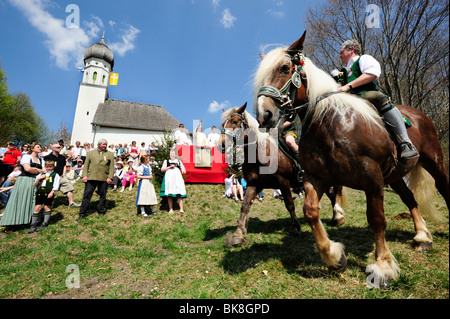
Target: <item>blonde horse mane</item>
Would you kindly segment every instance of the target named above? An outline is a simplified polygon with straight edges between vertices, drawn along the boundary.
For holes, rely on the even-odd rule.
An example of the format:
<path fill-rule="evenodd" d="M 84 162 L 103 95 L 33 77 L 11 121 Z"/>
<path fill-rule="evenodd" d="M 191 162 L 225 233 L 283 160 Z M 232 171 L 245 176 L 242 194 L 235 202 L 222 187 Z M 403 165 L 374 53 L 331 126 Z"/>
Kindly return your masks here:
<path fill-rule="evenodd" d="M 256 134 L 256 139 L 258 143 L 258 147 L 259 146 L 265 147 L 267 142 L 269 141 L 272 143 L 276 143 L 276 142 L 271 136 L 269 133 L 263 132 L 259 130 L 259 124 L 257 120 L 248 112 L 244 110 L 244 116 L 250 129 L 254 130 Z M 226 121 L 230 119 L 233 114 L 236 113 L 238 108 L 231 108 L 229 109 L 224 111 L 221 116 L 221 121 L 224 125 Z"/>
<path fill-rule="evenodd" d="M 357 96 L 350 94 L 341 93 L 332 95 L 325 99 L 319 102 L 313 107 L 308 108 L 306 116 L 310 118 L 312 123 L 318 123 L 320 124 L 326 113 L 336 110 L 340 110 L 346 113 L 354 112 L 360 115 L 363 120 L 368 123 L 372 123 L 381 128 L 385 128 L 377 111 L 365 100 Z M 307 95 L 309 101 L 314 101 L 319 97 L 326 93 L 339 90 L 339 84 L 328 74 L 315 66 L 309 58 L 305 57 L 305 61 L 303 68 L 306 74 L 308 83 Z M 274 73 L 283 63 L 290 62 L 290 57 L 286 56 L 287 47 L 278 47 L 265 54 L 254 76 L 254 87 L 255 105 L 259 89 L 270 82 Z"/>

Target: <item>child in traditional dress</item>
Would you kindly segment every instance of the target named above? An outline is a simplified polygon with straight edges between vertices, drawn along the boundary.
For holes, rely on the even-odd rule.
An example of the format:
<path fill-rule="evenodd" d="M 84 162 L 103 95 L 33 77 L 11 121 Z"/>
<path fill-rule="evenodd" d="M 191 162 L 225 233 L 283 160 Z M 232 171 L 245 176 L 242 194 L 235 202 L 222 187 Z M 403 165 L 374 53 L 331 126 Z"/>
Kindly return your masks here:
<path fill-rule="evenodd" d="M 152 214 L 156 216 L 155 207 L 157 203 L 157 199 L 154 187 L 152 183 L 153 176 L 152 175 L 152 170 L 149 164 L 150 160 L 150 156 L 145 154 L 140 156 L 140 165 L 137 170 L 138 188 L 137 192 L 136 205 L 140 210 L 141 215 L 147 218 L 150 216 L 145 212 L 145 206 L 150 206 Z"/>
<path fill-rule="evenodd" d="M 122 161 L 118 161 L 116 164 L 116 169 L 114 175 L 113 180 L 111 184 L 113 185 L 113 191 L 116 191 L 119 184 L 122 184 L 122 180 L 124 176 L 123 162 Z"/>
<path fill-rule="evenodd" d="M 60 177 L 54 170 L 55 166 L 54 161 L 46 161 L 45 166 L 46 172 L 38 175 L 36 177 L 34 185 L 37 187 L 36 198 L 36 204 L 34 212 L 32 218 L 29 233 L 39 231 L 48 226 L 49 220 L 52 212 L 51 208 L 53 201 L 55 193 L 59 190 L 60 182 Z M 38 229 L 37 224 L 39 219 L 39 215 L 42 208 L 44 205 L 44 219 L 42 223 Z"/>
<path fill-rule="evenodd" d="M 178 204 L 180 208 L 180 213 L 184 214 L 183 205 L 183 199 L 187 197 L 185 185 L 184 180 L 182 174 L 185 174 L 186 172 L 185 168 L 182 162 L 176 158 L 175 150 L 171 150 L 169 154 L 169 159 L 164 160 L 163 164 L 161 168 L 161 172 L 165 173 L 163 179 L 161 187 L 160 196 L 163 197 L 167 197 L 169 208 L 169 214 L 173 214 L 173 198 L 177 198 Z"/>
<path fill-rule="evenodd" d="M 132 190 L 133 186 L 135 183 L 136 174 L 135 174 L 132 161 L 130 159 L 128 169 L 127 168 L 127 173 L 123 176 L 122 183 L 122 188 L 120 192 L 122 192 L 124 191 L 126 186 L 129 186 L 129 190 Z"/>

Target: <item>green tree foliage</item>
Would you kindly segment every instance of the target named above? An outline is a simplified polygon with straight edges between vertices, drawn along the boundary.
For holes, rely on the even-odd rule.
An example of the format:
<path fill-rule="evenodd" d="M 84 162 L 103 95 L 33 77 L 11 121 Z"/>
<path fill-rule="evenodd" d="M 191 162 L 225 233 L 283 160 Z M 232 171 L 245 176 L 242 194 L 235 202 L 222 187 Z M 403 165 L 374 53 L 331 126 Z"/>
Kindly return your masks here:
<path fill-rule="evenodd" d="M 157 161 L 160 168 L 163 164 L 164 160 L 168 159 L 169 157 L 170 150 L 175 147 L 175 140 L 173 136 L 170 131 L 165 131 L 162 138 L 161 143 L 157 145 L 158 151 L 150 155 L 155 157 L 155 161 Z M 153 180 L 154 186 L 160 188 L 163 180 L 164 174 L 158 169 L 152 169 Z"/>
<path fill-rule="evenodd" d="M 31 103 L 29 96 L 24 93 L 10 94 L 8 90 L 6 73 L 0 68 L 0 145 L 4 145 L 9 141 L 14 141 L 20 144 L 36 141 L 43 143 L 47 141 L 49 132 L 44 120 L 36 113 Z"/>

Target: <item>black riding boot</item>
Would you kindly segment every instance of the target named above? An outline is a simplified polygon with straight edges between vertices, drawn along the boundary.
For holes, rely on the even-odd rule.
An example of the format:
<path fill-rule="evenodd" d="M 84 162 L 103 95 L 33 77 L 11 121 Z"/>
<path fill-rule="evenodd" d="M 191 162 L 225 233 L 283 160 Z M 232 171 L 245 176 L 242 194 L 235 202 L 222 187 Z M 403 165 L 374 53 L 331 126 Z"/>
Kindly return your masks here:
<path fill-rule="evenodd" d="M 400 160 L 406 160 L 418 157 L 419 153 L 412 143 L 408 135 L 402 115 L 400 111 L 393 105 L 387 105 L 387 111 L 382 110 L 383 112 L 383 121 L 387 124 L 386 127 L 391 131 L 394 136 L 394 139 L 398 147 Z"/>

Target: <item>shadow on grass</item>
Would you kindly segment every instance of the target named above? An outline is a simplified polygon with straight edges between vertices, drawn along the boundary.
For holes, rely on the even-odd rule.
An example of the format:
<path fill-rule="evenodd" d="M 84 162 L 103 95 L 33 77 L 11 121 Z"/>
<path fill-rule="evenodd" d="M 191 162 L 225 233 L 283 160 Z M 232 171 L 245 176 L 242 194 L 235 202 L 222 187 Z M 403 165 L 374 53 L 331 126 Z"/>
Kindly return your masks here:
<path fill-rule="evenodd" d="M 281 231 L 285 233 L 280 243 L 258 242 L 251 241 L 240 247 L 226 248 L 226 253 L 220 264 L 228 274 L 238 274 L 255 267 L 259 262 L 274 259 L 279 260 L 288 273 L 297 274 L 303 277 L 326 277 L 330 275 L 316 250 L 314 237 L 309 226 L 303 218 L 299 219 L 302 227 L 302 233 L 298 235 L 288 235 L 287 230 L 290 225 L 290 218 L 264 221 L 254 217 L 249 219 L 248 235 L 255 234 L 273 234 Z M 327 232 L 330 240 L 342 243 L 348 260 L 348 268 L 356 268 L 362 271 L 367 265 L 367 255 L 375 250 L 373 231 L 368 227 L 357 227 L 346 225 L 336 228 L 328 228 Z M 387 230 L 385 240 L 390 241 L 402 242 L 410 246 L 415 233 L 399 230 Z M 235 231 L 237 226 L 227 226 L 222 228 L 208 230 L 205 236 L 204 241 L 222 237 L 225 241 L 227 234 Z M 353 258 L 348 258 L 350 254 Z"/>
<path fill-rule="evenodd" d="M 87 215 L 90 215 L 98 212 L 98 208 L 99 200 L 91 200 L 89 207 L 87 211 Z M 116 201 L 114 200 L 107 200 L 106 203 L 106 207 L 107 211 L 116 207 Z M 79 207 L 77 210 L 77 214 L 79 211 Z"/>

